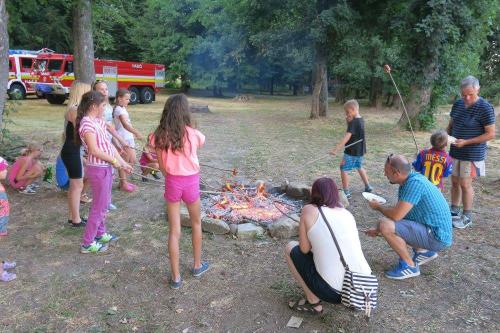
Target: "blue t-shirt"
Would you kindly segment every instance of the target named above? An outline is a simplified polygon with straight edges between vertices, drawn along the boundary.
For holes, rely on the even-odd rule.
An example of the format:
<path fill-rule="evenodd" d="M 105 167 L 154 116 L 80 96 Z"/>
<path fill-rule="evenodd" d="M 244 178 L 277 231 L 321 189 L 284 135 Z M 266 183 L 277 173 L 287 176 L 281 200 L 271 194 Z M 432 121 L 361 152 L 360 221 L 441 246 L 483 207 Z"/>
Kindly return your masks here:
<path fill-rule="evenodd" d="M 429 180 L 419 173 L 411 172 L 404 184 L 399 187 L 398 197 L 399 201 L 403 201 L 413 204 L 412 208 L 403 219 L 414 221 L 425 225 L 430 228 L 435 238 L 446 246 L 452 245 L 452 222 L 450 209 L 443 195 L 436 186 L 433 185 Z"/>
<path fill-rule="evenodd" d="M 466 108 L 462 99 L 455 102 L 452 108 L 450 115 L 452 122 L 452 128 L 451 135 L 458 139 L 470 139 L 481 135 L 485 133 L 485 126 L 491 125 L 495 123 L 495 114 L 493 106 L 480 97 L 471 107 Z M 467 145 L 461 148 L 451 145 L 450 152 L 450 156 L 456 159 L 466 161 L 481 161 L 485 160 L 486 154 L 486 142 L 477 144 Z"/>

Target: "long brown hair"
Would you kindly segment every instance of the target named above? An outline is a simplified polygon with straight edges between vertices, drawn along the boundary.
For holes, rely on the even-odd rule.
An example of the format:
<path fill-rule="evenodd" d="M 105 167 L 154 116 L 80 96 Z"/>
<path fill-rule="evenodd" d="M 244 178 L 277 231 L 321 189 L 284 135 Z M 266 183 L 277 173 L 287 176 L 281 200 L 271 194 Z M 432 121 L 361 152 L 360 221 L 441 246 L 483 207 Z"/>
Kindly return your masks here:
<path fill-rule="evenodd" d="M 83 117 L 87 115 L 93 105 L 97 106 L 104 102 L 104 96 L 100 92 L 94 91 L 89 91 L 83 95 L 80 103 L 77 109 L 77 114 L 75 122 L 74 139 L 75 144 L 81 145 L 82 143 L 79 133 L 80 123 Z"/>
<path fill-rule="evenodd" d="M 186 126 L 192 127 L 191 119 L 187 97 L 183 94 L 174 94 L 169 97 L 166 102 L 163 111 L 159 124 L 154 133 L 155 143 L 155 147 L 166 150 L 170 149 L 173 151 L 182 151 L 184 147 L 184 138 L 186 135 Z"/>

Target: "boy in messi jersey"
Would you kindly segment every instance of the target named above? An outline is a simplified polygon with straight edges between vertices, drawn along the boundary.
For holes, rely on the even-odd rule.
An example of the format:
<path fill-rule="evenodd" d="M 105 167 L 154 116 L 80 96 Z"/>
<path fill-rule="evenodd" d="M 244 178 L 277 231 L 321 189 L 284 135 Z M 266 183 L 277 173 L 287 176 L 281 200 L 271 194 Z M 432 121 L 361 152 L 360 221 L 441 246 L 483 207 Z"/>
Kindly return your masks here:
<path fill-rule="evenodd" d="M 445 150 L 447 145 L 448 135 L 444 130 L 435 131 L 431 136 L 430 141 L 432 148 L 428 149 L 424 149 L 419 152 L 415 160 L 412 164 L 415 171 L 420 172 L 442 191 L 444 189 L 442 177 L 448 177 L 452 172 L 452 162 L 451 158 Z"/>

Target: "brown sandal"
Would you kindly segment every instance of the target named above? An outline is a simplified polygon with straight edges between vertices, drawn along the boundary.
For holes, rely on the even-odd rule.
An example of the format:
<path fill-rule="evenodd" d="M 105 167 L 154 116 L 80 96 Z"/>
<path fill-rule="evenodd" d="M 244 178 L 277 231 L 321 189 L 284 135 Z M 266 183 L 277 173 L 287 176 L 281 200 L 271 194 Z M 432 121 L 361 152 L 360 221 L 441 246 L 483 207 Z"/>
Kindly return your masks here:
<path fill-rule="evenodd" d="M 289 308 L 296 311 L 316 315 L 323 313 L 323 308 L 321 302 L 321 300 L 316 303 L 311 303 L 306 299 L 303 298 L 297 301 L 290 301 L 288 304 Z M 321 310 L 316 309 L 319 306 L 321 306 Z"/>

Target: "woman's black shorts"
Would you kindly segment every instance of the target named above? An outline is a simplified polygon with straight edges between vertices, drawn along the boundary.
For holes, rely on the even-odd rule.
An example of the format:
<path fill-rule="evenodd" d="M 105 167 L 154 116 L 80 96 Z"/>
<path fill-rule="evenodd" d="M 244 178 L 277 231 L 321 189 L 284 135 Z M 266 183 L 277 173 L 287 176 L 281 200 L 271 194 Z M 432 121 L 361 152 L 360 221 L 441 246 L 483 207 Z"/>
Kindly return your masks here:
<path fill-rule="evenodd" d="M 82 159 L 80 155 L 80 153 L 74 154 L 69 154 L 61 153 L 61 158 L 65 166 L 68 173 L 69 178 L 72 179 L 78 179 L 83 178 L 83 168 Z"/>
<path fill-rule="evenodd" d="M 310 290 L 319 298 L 324 301 L 331 303 L 341 303 L 341 296 L 340 292 L 331 287 L 320 275 L 315 268 L 312 251 L 307 254 L 302 253 L 298 245 L 291 250 L 290 255 L 295 267 Z"/>

